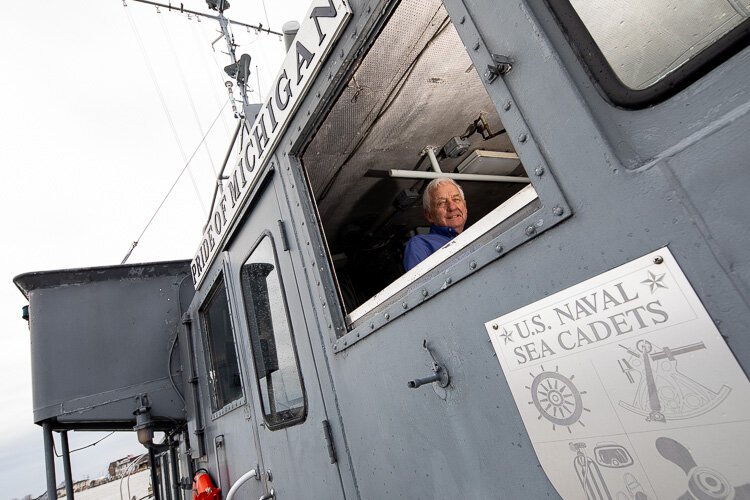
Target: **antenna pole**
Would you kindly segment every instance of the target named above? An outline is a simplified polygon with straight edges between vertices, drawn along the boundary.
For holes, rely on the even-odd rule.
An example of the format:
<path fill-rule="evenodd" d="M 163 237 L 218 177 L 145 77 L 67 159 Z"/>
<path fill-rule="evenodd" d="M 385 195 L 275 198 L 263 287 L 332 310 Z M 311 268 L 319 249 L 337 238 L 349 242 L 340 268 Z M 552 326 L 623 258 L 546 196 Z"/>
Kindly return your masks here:
<path fill-rule="evenodd" d="M 236 80 L 242 99 L 243 114 L 246 121 L 252 117 L 249 111 L 249 102 L 247 94 L 247 81 L 241 81 L 239 77 L 239 65 L 236 57 L 234 40 L 229 30 L 229 20 L 222 14 L 224 13 L 220 11 L 217 19 L 220 24 L 222 33 L 228 48 L 228 50 L 232 63 L 238 68 L 238 72 Z M 249 127 L 252 124 L 248 124 Z"/>
<path fill-rule="evenodd" d="M 181 13 L 186 13 L 206 18 L 217 20 L 221 17 L 223 17 L 223 14 L 216 16 L 199 12 L 184 8 L 181 2 L 179 8 L 171 4 L 164 4 L 148 0 L 131 0 L 140 3 L 166 8 L 169 11 L 173 11 Z M 233 24 L 254 30 L 260 32 L 282 36 L 282 33 L 266 28 L 261 25 L 252 25 L 224 18 L 228 24 Z"/>

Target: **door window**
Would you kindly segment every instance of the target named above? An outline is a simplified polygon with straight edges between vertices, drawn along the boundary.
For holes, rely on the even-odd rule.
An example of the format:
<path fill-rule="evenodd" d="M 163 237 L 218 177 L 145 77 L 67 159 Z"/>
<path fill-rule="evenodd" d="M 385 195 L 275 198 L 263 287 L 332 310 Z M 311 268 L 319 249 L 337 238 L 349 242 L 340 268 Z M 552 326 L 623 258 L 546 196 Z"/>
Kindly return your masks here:
<path fill-rule="evenodd" d="M 255 368 L 263 414 L 269 429 L 278 428 L 305 420 L 306 404 L 304 388 L 299 369 L 295 345 L 272 239 L 267 234 L 259 242 L 242 267 L 241 272 L 242 293 L 245 306 L 255 363 Z"/>

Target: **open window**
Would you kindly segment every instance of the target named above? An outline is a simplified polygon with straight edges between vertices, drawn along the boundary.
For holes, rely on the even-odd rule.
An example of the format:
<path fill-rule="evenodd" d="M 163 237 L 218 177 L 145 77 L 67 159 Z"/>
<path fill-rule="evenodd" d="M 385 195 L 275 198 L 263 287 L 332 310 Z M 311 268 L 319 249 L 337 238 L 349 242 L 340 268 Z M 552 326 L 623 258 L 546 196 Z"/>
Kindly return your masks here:
<path fill-rule="evenodd" d="M 205 333 L 206 354 L 208 369 L 208 381 L 211 394 L 211 407 L 214 414 L 221 411 L 233 408 L 236 401 L 241 400 L 243 395 L 240 372 L 234 340 L 228 298 L 222 275 L 216 281 L 204 304 L 199 311 L 202 328 Z"/>
<path fill-rule="evenodd" d="M 402 0 L 357 67 L 300 158 L 316 202 L 350 327 L 380 304 L 439 267 L 452 256 L 473 245 L 488 232 L 502 225 L 513 225 L 539 208 L 539 201 L 501 121 L 499 115 L 440 0 Z M 422 209 L 422 194 L 430 179 L 445 176 L 453 178 L 464 190 L 469 217 L 465 230 L 446 247 L 439 250 L 406 274 L 402 266 L 404 246 L 412 235 L 429 231 Z"/>

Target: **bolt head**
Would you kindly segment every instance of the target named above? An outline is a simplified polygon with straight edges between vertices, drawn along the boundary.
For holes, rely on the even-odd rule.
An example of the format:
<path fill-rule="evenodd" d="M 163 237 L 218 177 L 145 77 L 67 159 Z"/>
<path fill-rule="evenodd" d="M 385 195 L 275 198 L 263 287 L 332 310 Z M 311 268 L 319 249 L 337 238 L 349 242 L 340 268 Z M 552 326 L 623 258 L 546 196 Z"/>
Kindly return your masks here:
<path fill-rule="evenodd" d="M 503 251 L 503 246 L 499 243 L 497 243 L 495 247 L 496 252 L 500 253 L 501 252 Z"/>
<path fill-rule="evenodd" d="M 511 103 L 509 100 L 504 102 L 503 108 L 505 111 L 509 111 L 511 108 Z"/>
<path fill-rule="evenodd" d="M 528 138 L 526 134 L 525 133 L 521 133 L 518 138 L 519 142 L 524 143 L 526 142 Z"/>
<path fill-rule="evenodd" d="M 536 230 L 535 226 L 531 225 L 527 227 L 525 231 L 526 235 L 530 236 L 533 235 L 536 231 Z"/>
<path fill-rule="evenodd" d="M 542 176 L 544 173 L 544 168 L 540 166 L 535 168 L 534 172 L 536 176 Z"/>
<path fill-rule="evenodd" d="M 664 261 L 663 257 L 660 256 L 656 256 L 653 260 L 654 263 L 657 264 L 662 264 Z"/>
<path fill-rule="evenodd" d="M 554 215 L 559 216 L 563 215 L 564 211 L 562 208 L 558 206 L 553 209 L 553 211 Z"/>

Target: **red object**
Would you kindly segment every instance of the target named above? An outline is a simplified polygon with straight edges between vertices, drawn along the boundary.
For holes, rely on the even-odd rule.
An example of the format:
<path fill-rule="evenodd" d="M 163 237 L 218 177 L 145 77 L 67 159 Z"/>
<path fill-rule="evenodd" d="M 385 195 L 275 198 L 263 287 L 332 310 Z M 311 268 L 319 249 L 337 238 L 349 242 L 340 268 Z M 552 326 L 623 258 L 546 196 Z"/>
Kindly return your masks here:
<path fill-rule="evenodd" d="M 221 500 L 221 489 L 215 486 L 209 474 L 205 471 L 198 471 L 195 475 L 193 481 L 193 500 Z"/>

